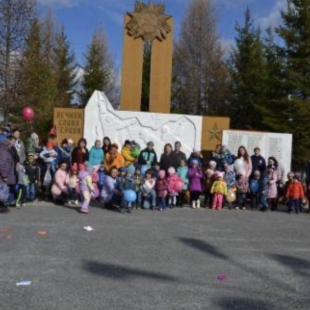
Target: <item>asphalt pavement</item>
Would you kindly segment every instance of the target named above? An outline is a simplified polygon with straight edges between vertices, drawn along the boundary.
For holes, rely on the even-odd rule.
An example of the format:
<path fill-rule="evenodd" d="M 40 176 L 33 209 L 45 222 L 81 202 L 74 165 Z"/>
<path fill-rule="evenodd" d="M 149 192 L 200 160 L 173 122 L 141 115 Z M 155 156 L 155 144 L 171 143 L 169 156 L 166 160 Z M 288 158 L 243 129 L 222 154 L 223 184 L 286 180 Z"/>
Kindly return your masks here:
<path fill-rule="evenodd" d="M 231 310 L 235 309 L 260 310 L 310 309 L 310 214 L 289 214 L 282 212 L 232 211 L 191 210 L 187 208 L 171 210 L 164 212 L 139 210 L 129 214 L 121 214 L 103 209 L 98 205 L 92 208 L 90 215 L 82 215 L 74 209 L 43 203 L 38 203 L 19 210 L 13 210 L 8 214 L 0 214 L 0 310 L 22 309 L 29 310 L 84 310 L 88 309 L 127 310 L 194 310 L 198 309 Z M 24 281 L 31 281 L 31 285 L 23 286 L 15 285 Z M 91 226 L 95 231 L 85 231 L 84 226 Z"/>

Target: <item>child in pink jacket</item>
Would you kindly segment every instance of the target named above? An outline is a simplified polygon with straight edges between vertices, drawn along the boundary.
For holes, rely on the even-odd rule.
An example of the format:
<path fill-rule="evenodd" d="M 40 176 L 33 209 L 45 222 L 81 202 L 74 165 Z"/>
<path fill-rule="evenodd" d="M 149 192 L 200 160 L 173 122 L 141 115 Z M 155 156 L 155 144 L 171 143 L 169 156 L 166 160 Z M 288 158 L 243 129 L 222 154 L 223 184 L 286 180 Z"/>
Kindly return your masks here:
<path fill-rule="evenodd" d="M 174 208 L 176 205 L 177 199 L 177 195 L 178 197 L 179 193 L 177 190 L 177 183 L 180 182 L 184 184 L 183 180 L 178 176 L 174 167 L 170 167 L 168 170 L 168 175 L 166 179 L 167 183 L 168 197 L 168 204 L 169 208 Z"/>

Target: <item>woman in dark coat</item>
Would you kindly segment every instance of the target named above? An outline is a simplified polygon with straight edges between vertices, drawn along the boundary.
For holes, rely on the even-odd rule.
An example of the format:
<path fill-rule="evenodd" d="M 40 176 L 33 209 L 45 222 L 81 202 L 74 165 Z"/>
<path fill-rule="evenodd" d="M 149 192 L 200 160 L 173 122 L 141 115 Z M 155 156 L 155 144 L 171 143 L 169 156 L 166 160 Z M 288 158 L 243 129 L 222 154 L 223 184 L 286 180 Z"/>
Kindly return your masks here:
<path fill-rule="evenodd" d="M 7 139 L 6 139 L 0 142 L 0 176 L 1 182 L 3 182 L 7 184 L 9 188 L 10 192 L 10 195 L 8 203 L 13 203 L 14 201 L 14 188 L 16 183 L 15 164 L 13 156 L 10 148 L 11 146 L 11 142 Z"/>
<path fill-rule="evenodd" d="M 173 149 L 171 144 L 167 143 L 164 148 L 164 152 L 161 156 L 160 161 L 160 168 L 161 170 L 165 170 L 167 174 L 169 168 L 172 167 L 174 167 L 175 163 L 175 157 L 173 153 Z"/>
<path fill-rule="evenodd" d="M 89 152 L 86 146 L 87 144 L 86 139 L 83 138 L 79 140 L 78 145 L 72 152 L 71 159 L 72 157 L 71 163 L 74 164 L 83 164 L 87 161 L 89 160 Z"/>

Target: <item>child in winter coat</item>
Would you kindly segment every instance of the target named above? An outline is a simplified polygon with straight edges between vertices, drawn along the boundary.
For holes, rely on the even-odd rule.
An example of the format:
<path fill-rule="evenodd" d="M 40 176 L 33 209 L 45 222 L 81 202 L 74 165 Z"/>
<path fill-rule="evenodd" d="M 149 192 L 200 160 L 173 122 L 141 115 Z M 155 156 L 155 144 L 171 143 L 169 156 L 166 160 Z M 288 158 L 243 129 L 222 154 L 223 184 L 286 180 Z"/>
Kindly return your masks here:
<path fill-rule="evenodd" d="M 205 201 L 204 199 L 205 208 L 212 208 L 212 199 L 213 195 L 211 194 L 211 190 L 213 183 L 214 179 L 213 177 L 215 172 L 211 169 L 209 168 L 205 171 L 204 184 L 204 193 Z"/>
<path fill-rule="evenodd" d="M 231 166 L 227 164 L 225 164 L 224 167 L 225 172 L 224 174 L 224 178 L 223 178 L 227 186 L 227 188 L 228 192 L 232 191 L 235 192 L 236 190 L 236 175 Z M 232 202 L 228 202 L 228 209 L 231 209 L 232 207 Z"/>
<path fill-rule="evenodd" d="M 213 194 L 212 206 L 212 210 L 216 210 L 215 209 L 219 211 L 221 210 L 223 205 L 223 201 L 224 195 L 226 195 L 228 193 L 227 188 L 227 186 L 224 180 L 223 181 L 224 173 L 220 172 L 216 172 L 218 173 L 215 173 L 215 180 L 212 186 L 211 190 L 211 194 Z"/>
<path fill-rule="evenodd" d="M 253 176 L 250 181 L 250 185 L 251 203 L 251 208 L 254 209 L 258 209 L 260 194 L 261 182 L 261 178 L 260 171 L 258 170 L 254 171 L 254 172 Z"/>
<path fill-rule="evenodd" d="M 142 183 L 141 188 L 141 194 L 143 202 L 143 209 L 147 209 L 151 208 L 153 211 L 156 207 L 156 193 L 155 189 L 156 181 L 154 177 L 154 173 L 153 170 L 147 170 L 145 174 L 145 178 Z"/>
<path fill-rule="evenodd" d="M 126 174 L 124 171 L 123 174 L 125 174 L 120 181 L 119 184 L 120 191 L 122 192 L 123 196 L 123 197 L 120 210 L 121 213 L 126 210 L 127 210 L 128 213 L 131 213 L 132 207 L 133 207 L 131 202 L 127 202 L 125 199 L 124 193 L 126 190 L 130 190 L 135 191 L 135 183 L 133 178 L 134 172 L 135 174 L 135 169 L 133 165 L 131 165 L 127 168 L 126 169 Z"/>
<path fill-rule="evenodd" d="M 167 183 L 165 178 L 166 176 L 165 170 L 160 170 L 158 174 L 158 177 L 156 181 L 156 188 L 155 186 L 156 191 L 158 208 L 159 211 L 162 211 L 167 209 L 167 206 L 166 199 L 168 191 L 167 190 Z"/>
<path fill-rule="evenodd" d="M 177 197 L 179 194 L 179 193 L 176 188 L 177 181 L 178 182 L 183 182 L 183 181 L 178 175 L 174 167 L 170 167 L 168 170 L 168 175 L 166 179 L 167 180 L 168 196 L 169 194 L 168 202 L 169 208 L 174 208 L 176 205 L 177 201 Z"/>
<path fill-rule="evenodd" d="M 31 153 L 29 154 L 28 155 L 28 159 L 25 164 L 26 175 L 28 176 L 29 183 L 27 189 L 27 201 L 32 202 L 36 199 L 36 189 L 37 185 L 40 180 L 40 169 L 38 165 L 35 160 L 35 154 Z"/>
<path fill-rule="evenodd" d="M 305 203 L 305 196 L 303 186 L 299 179 L 299 175 L 294 175 L 293 180 L 293 182 L 290 182 L 287 188 L 286 193 L 286 199 L 288 199 L 290 208 L 289 212 L 291 212 L 294 208 L 295 214 L 299 214 L 301 207 L 301 203 Z"/>
<path fill-rule="evenodd" d="M 179 198 L 179 205 L 181 208 L 184 204 L 186 196 L 187 198 L 188 188 L 188 181 L 189 183 L 188 176 L 188 168 L 186 159 L 181 159 L 180 162 L 180 164 L 177 170 L 177 173 L 184 183 L 183 191 L 180 193 Z"/>
<path fill-rule="evenodd" d="M 97 170 L 98 180 L 98 187 L 100 194 L 103 188 L 106 176 L 105 167 L 104 169 L 104 164 L 101 164 L 98 171 Z"/>
<path fill-rule="evenodd" d="M 85 168 L 84 164 L 79 164 L 79 176 L 78 174 L 79 182 L 79 186 L 82 198 L 82 200 L 81 213 L 88 214 L 89 212 L 89 205 L 94 189 L 91 176 L 89 172 L 85 170 Z"/>
<path fill-rule="evenodd" d="M 24 166 L 20 163 L 18 162 L 16 165 L 16 171 L 18 179 L 18 192 L 16 202 L 16 208 L 20 208 L 20 206 L 24 207 L 26 205 L 27 191 L 27 187 L 29 183 L 29 180 L 27 175 L 26 174 L 26 170 Z"/>
<path fill-rule="evenodd" d="M 200 208 L 200 198 L 199 198 L 202 191 L 202 186 L 201 181 L 202 183 L 203 174 L 202 170 L 199 166 L 199 163 L 197 159 L 193 159 L 191 162 L 191 167 L 190 167 L 188 172 L 189 182 L 189 187 L 191 203 L 193 209 Z"/>
<path fill-rule="evenodd" d="M 269 179 L 267 175 L 265 174 L 264 173 L 262 180 L 261 178 L 260 189 L 261 198 L 260 201 L 262 206 L 261 211 L 264 212 L 268 209 L 268 202 L 267 204 L 269 189 Z"/>
<path fill-rule="evenodd" d="M 142 200 L 141 193 L 141 187 L 143 179 L 141 174 L 141 170 L 140 168 L 136 168 L 135 175 L 134 173 L 133 177 L 135 184 L 135 190 L 137 195 L 137 199 L 135 208 L 138 209 L 142 208 L 141 207 Z"/>
<path fill-rule="evenodd" d="M 249 186 L 248 177 L 243 175 L 242 173 L 238 173 L 236 178 L 237 196 L 237 201 L 238 205 L 236 206 L 236 210 L 238 210 L 241 208 L 242 210 L 246 210 L 247 193 L 249 192 Z"/>
<path fill-rule="evenodd" d="M 267 175 L 269 180 L 268 201 L 268 205 L 270 206 L 271 211 L 275 211 L 276 210 L 277 198 L 277 174 L 274 169 L 273 167 L 269 167 L 267 171 Z"/>
<path fill-rule="evenodd" d="M 76 163 L 71 166 L 71 171 L 69 176 L 68 185 L 68 195 L 69 201 L 68 199 L 68 204 L 78 205 L 79 201 L 78 200 L 78 181 L 79 183 L 78 174 L 78 168 Z"/>

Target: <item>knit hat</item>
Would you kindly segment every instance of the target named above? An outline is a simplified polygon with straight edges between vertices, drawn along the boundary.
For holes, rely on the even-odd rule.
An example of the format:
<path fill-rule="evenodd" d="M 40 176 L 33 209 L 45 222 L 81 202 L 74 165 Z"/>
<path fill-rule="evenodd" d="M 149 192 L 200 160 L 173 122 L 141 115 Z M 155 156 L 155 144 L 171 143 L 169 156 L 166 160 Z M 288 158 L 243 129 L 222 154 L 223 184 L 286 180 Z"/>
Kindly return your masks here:
<path fill-rule="evenodd" d="M 214 178 L 216 179 L 219 178 L 223 178 L 224 177 L 224 173 L 219 171 L 218 171 L 214 174 Z"/>
<path fill-rule="evenodd" d="M 79 171 L 85 171 L 85 165 L 84 164 L 80 164 L 78 165 Z"/>
<path fill-rule="evenodd" d="M 160 170 L 158 173 L 158 177 L 161 178 L 165 178 L 166 174 L 165 170 Z"/>
<path fill-rule="evenodd" d="M 168 174 L 173 175 L 171 174 L 175 174 L 175 172 L 176 172 L 174 167 L 170 167 L 168 170 Z"/>
<path fill-rule="evenodd" d="M 71 167 L 71 171 L 77 171 L 78 169 L 77 165 L 75 162 Z"/>
<path fill-rule="evenodd" d="M 49 140 L 46 144 L 46 148 L 53 148 L 54 147 L 54 143 L 50 141 Z"/>
<path fill-rule="evenodd" d="M 192 159 L 191 162 L 192 165 L 198 165 L 199 163 L 197 159 Z"/>
<path fill-rule="evenodd" d="M 121 173 L 126 172 L 127 174 L 128 170 L 126 167 L 122 167 L 120 170 Z"/>
<path fill-rule="evenodd" d="M 8 137 L 11 137 L 12 135 L 12 130 L 10 124 L 6 124 L 2 129 L 3 133 Z"/>
<path fill-rule="evenodd" d="M 127 169 L 127 173 L 131 175 L 134 175 L 136 169 L 135 168 L 133 165 L 130 165 Z"/>
<path fill-rule="evenodd" d="M 215 169 L 217 165 L 218 164 L 214 161 L 210 161 L 209 163 L 209 167 L 212 169 Z"/>
<path fill-rule="evenodd" d="M 37 134 L 36 133 L 32 133 L 31 135 L 31 139 L 35 140 L 39 138 Z"/>

